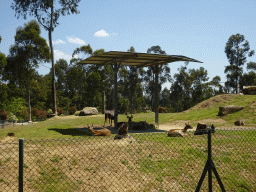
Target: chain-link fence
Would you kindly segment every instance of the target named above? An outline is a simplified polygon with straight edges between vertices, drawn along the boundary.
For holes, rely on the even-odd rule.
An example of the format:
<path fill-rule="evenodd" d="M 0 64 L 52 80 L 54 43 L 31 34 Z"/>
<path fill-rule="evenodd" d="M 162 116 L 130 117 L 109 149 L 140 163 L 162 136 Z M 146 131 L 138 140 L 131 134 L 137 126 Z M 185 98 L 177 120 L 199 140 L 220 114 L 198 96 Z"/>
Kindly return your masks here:
<path fill-rule="evenodd" d="M 256 129 L 242 129 L 240 130 L 216 130 L 214 134 L 211 134 L 211 148 L 208 147 L 208 135 L 194 135 L 194 132 L 187 132 L 186 137 L 168 137 L 166 132 L 162 133 L 153 133 L 131 134 L 129 138 L 116 140 L 112 137 L 81 137 L 76 139 L 24 140 L 24 162 L 20 161 L 23 166 L 20 167 L 24 174 L 22 183 L 24 191 L 136 191 L 195 191 L 198 185 L 207 161 L 209 149 L 212 150 L 212 160 L 226 191 L 256 191 Z M 19 184 L 19 152 L 19 142 L 16 140 L 1 140 L 0 147 L 0 191 L 18 191 Z M 222 191 L 213 171 L 212 178 L 212 191 Z M 199 191 L 209 191 L 209 180 L 207 173 Z"/>

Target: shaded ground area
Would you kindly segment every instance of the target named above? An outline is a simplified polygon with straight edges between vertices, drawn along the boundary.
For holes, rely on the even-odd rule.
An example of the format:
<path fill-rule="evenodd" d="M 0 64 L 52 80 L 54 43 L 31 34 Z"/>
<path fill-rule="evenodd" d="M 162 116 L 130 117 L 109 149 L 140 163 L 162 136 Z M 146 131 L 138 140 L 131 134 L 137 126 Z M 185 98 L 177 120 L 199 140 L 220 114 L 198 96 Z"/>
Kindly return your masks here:
<path fill-rule="evenodd" d="M 138 130 L 129 129 L 129 133 L 153 133 L 166 132 L 166 130 L 164 129 L 157 129 L 152 128 L 148 129 L 144 129 Z M 108 125 L 104 127 L 110 130 L 112 134 L 117 134 L 118 130 L 113 127 L 113 126 Z M 89 130 L 87 126 L 79 128 L 75 128 L 79 131 L 88 132 L 89 134 Z M 101 124 L 95 124 L 94 127 L 95 130 L 99 130 L 103 128 L 103 125 Z"/>

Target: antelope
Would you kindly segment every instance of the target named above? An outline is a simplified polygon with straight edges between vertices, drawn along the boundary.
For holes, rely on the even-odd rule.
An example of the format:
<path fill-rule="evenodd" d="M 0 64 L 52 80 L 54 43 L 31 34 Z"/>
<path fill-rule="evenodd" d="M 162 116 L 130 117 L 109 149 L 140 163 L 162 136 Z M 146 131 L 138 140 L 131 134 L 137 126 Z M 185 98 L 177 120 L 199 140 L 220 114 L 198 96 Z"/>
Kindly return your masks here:
<path fill-rule="evenodd" d="M 128 118 L 128 123 L 132 122 L 133 115 L 132 114 L 130 118 L 127 114 L 127 112 L 125 113 L 127 117 Z M 118 128 L 124 124 L 127 123 L 127 122 L 118 122 L 117 125 Z"/>
<path fill-rule="evenodd" d="M 109 129 L 105 128 L 104 128 L 100 130 L 94 130 L 93 128 L 93 124 L 92 126 L 88 126 L 89 131 L 93 133 L 94 136 L 110 136 L 111 135 L 111 131 Z"/>
<path fill-rule="evenodd" d="M 124 123 L 118 128 L 118 132 L 116 136 L 115 135 L 114 139 L 120 139 L 130 136 L 128 134 L 128 130 L 129 126 L 127 122 L 125 123 Z"/>
<path fill-rule="evenodd" d="M 107 110 L 103 113 L 105 113 L 105 120 L 104 125 L 106 122 L 108 118 L 109 120 L 109 124 L 111 120 L 111 126 L 112 124 L 112 120 L 114 120 L 114 118 L 115 110 Z"/>
<path fill-rule="evenodd" d="M 239 126 L 244 125 L 245 125 L 245 120 L 239 120 L 235 122 L 234 123 L 234 124 Z"/>
<path fill-rule="evenodd" d="M 188 123 L 189 124 L 185 123 L 185 125 L 184 129 L 172 129 L 168 131 L 168 136 L 171 137 L 183 137 L 186 135 L 184 135 L 187 131 L 187 129 L 193 129 L 193 127 Z"/>
<path fill-rule="evenodd" d="M 197 125 L 196 132 L 195 130 L 194 135 L 199 135 L 206 134 L 208 133 L 208 129 L 211 129 L 211 132 L 214 133 L 215 133 L 215 127 L 212 123 L 212 125 L 208 125 L 203 123 L 198 123 Z"/>

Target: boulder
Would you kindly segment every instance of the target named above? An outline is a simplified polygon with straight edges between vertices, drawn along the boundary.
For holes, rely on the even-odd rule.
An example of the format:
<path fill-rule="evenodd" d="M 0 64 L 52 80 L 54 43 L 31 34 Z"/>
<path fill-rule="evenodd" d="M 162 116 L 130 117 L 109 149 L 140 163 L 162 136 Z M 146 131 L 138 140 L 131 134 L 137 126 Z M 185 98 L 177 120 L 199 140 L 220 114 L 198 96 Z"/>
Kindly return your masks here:
<path fill-rule="evenodd" d="M 223 106 L 219 107 L 219 111 L 218 115 L 221 116 L 225 116 L 226 114 L 230 114 L 241 110 L 245 107 L 243 106 L 238 106 L 230 105 L 228 106 Z"/>
<path fill-rule="evenodd" d="M 85 107 L 84 109 L 80 111 L 79 116 L 93 115 L 97 115 L 98 114 L 98 110 L 96 108 L 92 107 Z"/>

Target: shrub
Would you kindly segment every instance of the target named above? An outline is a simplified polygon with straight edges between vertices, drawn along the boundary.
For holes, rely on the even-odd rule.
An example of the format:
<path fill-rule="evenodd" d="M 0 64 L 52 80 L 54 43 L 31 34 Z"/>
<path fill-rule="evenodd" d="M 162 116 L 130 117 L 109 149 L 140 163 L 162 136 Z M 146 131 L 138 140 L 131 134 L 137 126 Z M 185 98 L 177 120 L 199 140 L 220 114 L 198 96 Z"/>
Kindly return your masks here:
<path fill-rule="evenodd" d="M 8 111 L 2 110 L 0 112 L 0 120 L 6 120 L 8 115 Z"/>
<path fill-rule="evenodd" d="M 76 116 L 79 116 L 80 112 L 81 111 L 77 111 L 73 114 Z"/>
<path fill-rule="evenodd" d="M 18 118 L 12 113 L 11 112 L 8 116 L 8 120 L 11 121 L 12 121 L 16 123 L 18 120 Z"/>
<path fill-rule="evenodd" d="M 48 114 L 52 114 L 53 113 L 52 109 L 48 109 L 47 112 Z"/>
<path fill-rule="evenodd" d="M 46 119 L 47 117 L 47 111 L 43 110 L 40 110 L 36 108 L 32 108 L 31 112 L 33 116 L 35 116 L 36 119 Z"/>
<path fill-rule="evenodd" d="M 77 110 L 77 108 L 75 106 L 71 106 L 70 109 L 70 115 L 73 115 Z"/>
<path fill-rule="evenodd" d="M 59 117 L 61 114 L 65 114 L 65 111 L 61 108 L 57 108 L 57 113 Z"/>
<path fill-rule="evenodd" d="M 23 109 L 20 113 L 20 116 L 22 120 L 28 120 L 28 110 L 27 109 Z M 20 119 L 20 118 L 19 117 L 19 119 Z"/>

